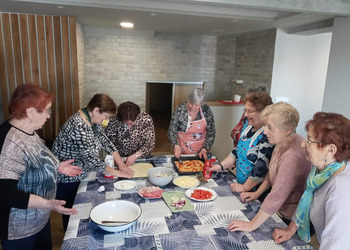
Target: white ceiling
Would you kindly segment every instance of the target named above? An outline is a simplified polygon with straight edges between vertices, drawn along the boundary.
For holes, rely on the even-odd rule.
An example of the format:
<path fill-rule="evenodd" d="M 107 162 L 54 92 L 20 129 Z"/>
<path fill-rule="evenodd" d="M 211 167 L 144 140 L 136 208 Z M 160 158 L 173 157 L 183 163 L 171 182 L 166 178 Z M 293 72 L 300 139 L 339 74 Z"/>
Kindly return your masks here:
<path fill-rule="evenodd" d="M 51 0 L 0 0 L 0 12 L 13 12 L 37 14 L 75 16 L 80 24 L 87 26 L 120 29 L 119 24 L 122 20 L 134 22 L 135 30 L 215 35 L 226 34 L 236 34 L 272 28 L 285 28 L 291 33 L 301 33 L 308 34 L 308 30 L 329 30 L 333 23 L 334 16 L 350 16 L 350 5 L 348 0 L 308 0 L 281 0 L 277 1 L 273 0 L 94 0 L 79 0 L 71 1 L 61 0 L 57 1 Z"/>

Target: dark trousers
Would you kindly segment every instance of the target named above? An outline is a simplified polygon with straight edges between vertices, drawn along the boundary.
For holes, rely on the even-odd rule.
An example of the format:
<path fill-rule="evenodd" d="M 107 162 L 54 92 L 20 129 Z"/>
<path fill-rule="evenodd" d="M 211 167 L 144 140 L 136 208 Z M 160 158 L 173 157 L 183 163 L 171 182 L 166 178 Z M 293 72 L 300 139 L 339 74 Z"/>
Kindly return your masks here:
<path fill-rule="evenodd" d="M 9 240 L 5 239 L 1 240 L 2 248 L 4 250 L 52 250 L 51 230 L 50 229 L 50 220 L 49 220 L 43 229 L 36 234 L 22 239 L 13 240 Z"/>
<path fill-rule="evenodd" d="M 72 183 L 58 183 L 57 188 L 56 200 L 62 200 L 66 201 L 66 204 L 63 206 L 67 208 L 72 208 L 73 206 L 74 201 L 80 182 L 76 182 Z M 68 225 L 69 219 L 69 215 L 62 215 L 62 219 L 64 231 L 66 231 Z"/>

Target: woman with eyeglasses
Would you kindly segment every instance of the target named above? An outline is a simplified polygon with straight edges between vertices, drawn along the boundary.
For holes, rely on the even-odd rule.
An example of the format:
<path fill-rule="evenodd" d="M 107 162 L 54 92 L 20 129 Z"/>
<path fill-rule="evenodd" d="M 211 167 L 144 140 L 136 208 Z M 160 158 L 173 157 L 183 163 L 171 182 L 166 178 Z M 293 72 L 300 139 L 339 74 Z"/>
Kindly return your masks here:
<path fill-rule="evenodd" d="M 261 92 L 253 92 L 247 94 L 245 100 L 244 99 L 245 105 L 244 114 L 247 120 L 243 127 L 238 144 L 226 158 L 220 163 L 215 165 L 210 169 L 213 171 L 218 171 L 230 168 L 236 167 L 236 173 L 237 183 L 233 183 L 230 185 L 232 190 L 239 193 L 252 190 L 255 187 L 262 182 L 268 170 L 268 166 L 273 150 L 273 145 L 269 143 L 267 138 L 264 134 L 264 122 L 261 117 L 261 113 L 266 106 L 272 104 L 272 99 L 267 93 Z"/>
<path fill-rule="evenodd" d="M 256 199 L 267 190 L 272 188 L 264 200 L 258 213 L 250 222 L 240 221 L 232 221 L 228 227 L 231 231 L 242 231 L 251 232 L 257 228 L 266 221 L 269 217 L 278 212 L 286 224 L 289 224 L 292 217 L 302 195 L 305 189 L 305 183 L 311 168 L 311 162 L 307 160 L 305 150 L 300 146 L 304 139 L 301 135 L 296 134 L 296 130 L 299 120 L 299 113 L 293 106 L 287 103 L 280 102 L 268 106 L 262 111 L 261 116 L 265 124 L 264 132 L 267 137 L 269 142 L 275 145 L 269 165 L 269 170 L 263 182 L 255 192 L 241 192 L 241 198 L 242 202 L 248 202 Z"/>
<path fill-rule="evenodd" d="M 207 159 L 207 153 L 211 148 L 214 142 L 216 132 L 214 118 L 213 114 L 209 106 L 205 102 L 205 98 L 206 96 L 204 90 L 200 89 L 193 89 L 190 93 L 186 102 L 179 105 L 173 113 L 171 119 L 168 131 L 168 137 L 173 148 L 175 157 L 179 158 L 181 154 L 198 154 L 200 158 Z"/>
<path fill-rule="evenodd" d="M 10 101 L 9 108 L 10 119 L 0 126 L 0 209 L 0 237 L 3 250 L 8 249 L 52 249 L 50 226 L 49 218 L 51 210 L 68 215 L 77 213 L 76 209 L 64 208 L 65 200 L 55 200 L 57 185 L 57 172 L 71 176 L 80 175 L 81 168 L 70 164 L 74 161 L 70 159 L 61 163 L 45 145 L 43 141 L 35 131 L 40 129 L 50 117 L 52 102 L 54 98 L 53 94 L 43 89 L 39 85 L 29 84 L 23 84 L 16 88 Z"/>
<path fill-rule="evenodd" d="M 110 116 L 115 115 L 117 107 L 115 103 L 107 94 L 95 94 L 93 98 L 89 101 L 88 105 L 80 110 L 67 120 L 60 130 L 53 144 L 52 152 L 61 160 L 74 159 L 74 165 L 82 167 L 82 171 L 81 175 L 73 177 L 61 174 L 58 177 L 58 182 L 57 199 L 65 199 L 67 202 L 65 206 L 69 208 L 73 206 L 74 201 L 79 184 L 82 179 L 86 178 L 90 171 L 94 171 L 108 175 L 128 178 L 132 177 L 133 172 L 123 161 L 113 143 L 109 140 L 101 126 L 104 120 L 108 120 Z M 113 156 L 115 162 L 118 167 L 118 170 L 106 165 L 103 159 L 100 158 L 100 149 Z M 63 224 L 65 231 L 70 217 L 63 215 Z"/>
<path fill-rule="evenodd" d="M 292 221 L 286 229 L 275 229 L 272 236 L 276 243 L 280 243 L 289 239 L 297 232 L 301 239 L 310 243 L 310 221 L 313 225 L 320 245 L 320 250 L 339 249 L 350 249 L 349 232 L 350 218 L 349 214 L 350 200 L 349 192 L 350 186 L 350 120 L 339 114 L 333 113 L 318 112 L 306 123 L 307 138 L 302 144 L 313 166 L 306 182 L 306 189 L 302 196 Z"/>

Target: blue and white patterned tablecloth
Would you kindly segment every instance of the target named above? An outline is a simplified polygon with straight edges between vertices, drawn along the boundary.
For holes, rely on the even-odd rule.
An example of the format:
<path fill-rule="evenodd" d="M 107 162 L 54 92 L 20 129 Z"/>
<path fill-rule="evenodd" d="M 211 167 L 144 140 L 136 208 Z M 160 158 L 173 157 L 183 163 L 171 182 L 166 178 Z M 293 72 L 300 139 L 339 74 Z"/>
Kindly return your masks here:
<path fill-rule="evenodd" d="M 146 179 L 136 179 L 137 185 L 135 189 L 127 191 L 116 191 L 113 185 L 115 181 L 106 180 L 94 172 L 90 174 L 80 185 L 75 200 L 74 207 L 78 209 L 78 214 L 71 216 L 61 249 L 123 249 L 146 250 L 168 250 L 179 249 L 184 250 L 245 249 L 261 249 L 265 250 L 290 249 L 314 249 L 306 244 L 296 235 L 290 240 L 281 244 L 275 244 L 271 237 L 272 232 L 275 227 L 285 227 L 283 221 L 275 214 L 256 230 L 250 233 L 238 232 L 230 232 L 226 226 L 233 220 L 243 220 L 248 221 L 252 219 L 259 209 L 260 203 L 256 201 L 242 204 L 238 194 L 232 193 L 229 184 L 233 182 L 234 176 L 228 172 L 219 173 L 218 178 L 209 180 L 209 182 L 202 186 L 209 187 L 215 190 L 218 196 L 213 202 L 202 202 L 190 201 L 194 206 L 194 211 L 176 213 L 172 213 L 162 199 L 151 200 L 140 197 L 137 192 L 141 187 L 153 185 Z M 142 209 L 142 215 L 134 225 L 125 231 L 117 233 L 111 233 L 104 231 L 89 219 L 89 213 L 93 207 L 103 202 L 117 199 L 121 199 L 131 201 L 140 205 Z M 173 167 L 170 161 L 170 156 L 148 158 L 147 161 L 152 161 L 156 166 Z M 171 183 L 162 188 L 166 191 L 175 190 L 185 192 Z M 105 192 L 99 194 L 97 190 L 102 184 L 105 188 Z"/>

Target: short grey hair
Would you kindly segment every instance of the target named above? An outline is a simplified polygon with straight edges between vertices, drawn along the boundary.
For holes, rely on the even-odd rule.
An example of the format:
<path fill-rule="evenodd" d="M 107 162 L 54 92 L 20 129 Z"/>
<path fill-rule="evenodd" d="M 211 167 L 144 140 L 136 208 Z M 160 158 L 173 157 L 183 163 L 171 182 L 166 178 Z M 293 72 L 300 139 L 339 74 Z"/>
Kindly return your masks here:
<path fill-rule="evenodd" d="M 203 105 L 205 103 L 206 99 L 206 94 L 204 90 L 202 89 L 197 88 L 192 90 L 191 91 L 188 97 L 188 101 L 192 104 L 196 104 L 200 103 L 200 105 Z"/>

